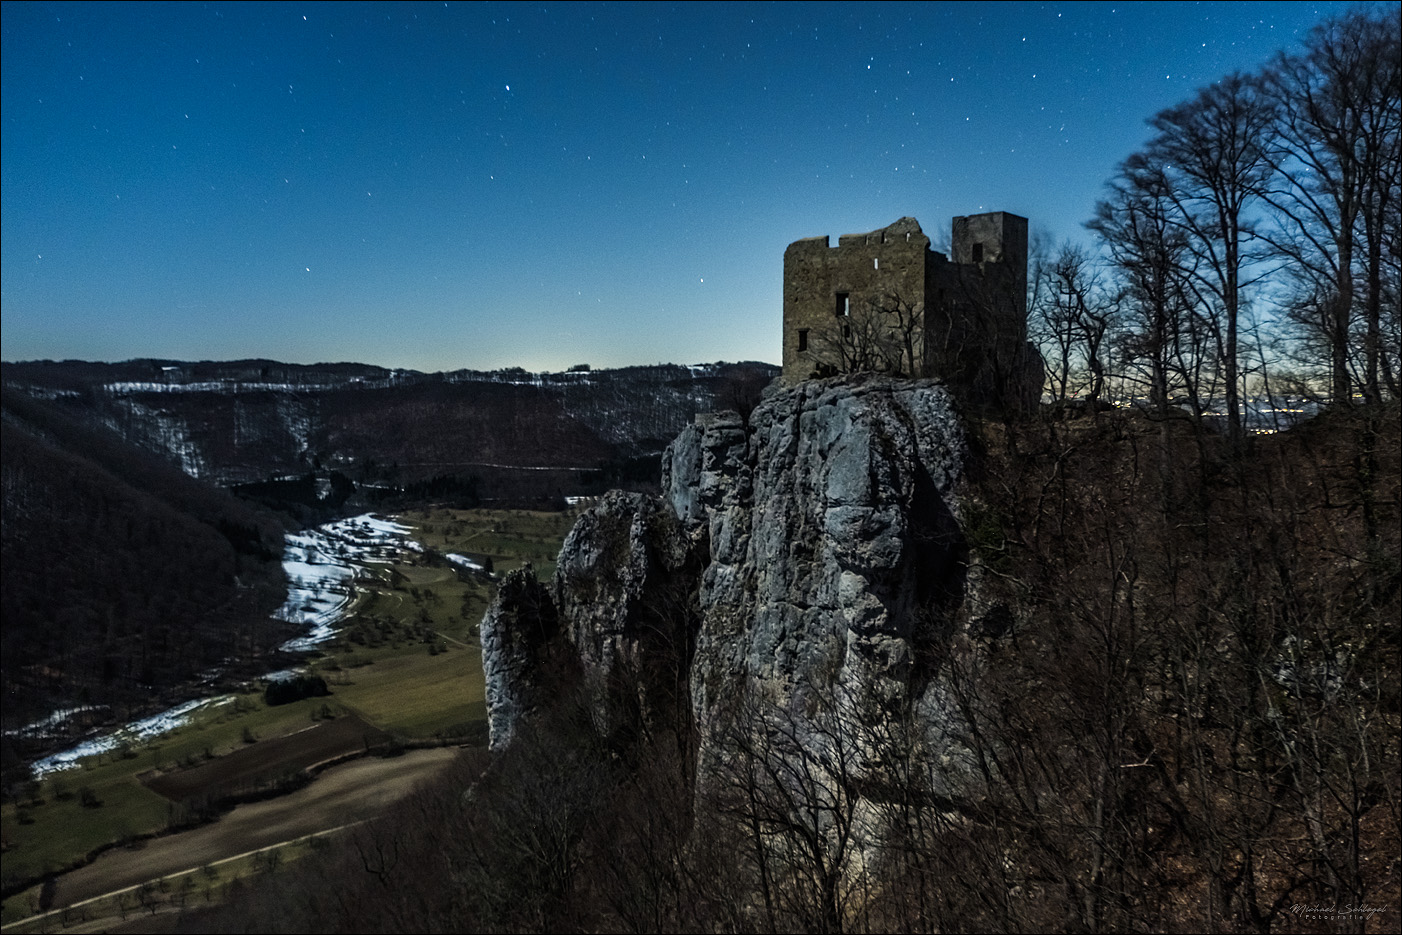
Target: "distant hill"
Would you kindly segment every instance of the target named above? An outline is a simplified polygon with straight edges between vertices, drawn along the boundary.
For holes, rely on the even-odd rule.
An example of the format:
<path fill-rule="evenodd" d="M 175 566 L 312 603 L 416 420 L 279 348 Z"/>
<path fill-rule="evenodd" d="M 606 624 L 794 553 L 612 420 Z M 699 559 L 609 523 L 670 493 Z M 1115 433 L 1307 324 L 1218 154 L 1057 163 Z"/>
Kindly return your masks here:
<path fill-rule="evenodd" d="M 159 455 L 189 474 L 226 486 L 260 484 L 279 478 L 349 479 L 367 503 L 398 494 L 432 493 L 508 505 L 541 505 L 617 487 L 654 483 L 661 450 L 698 412 L 752 407 L 780 368 L 758 362 L 654 366 L 544 373 L 514 369 L 426 374 L 357 364 L 295 365 L 263 360 L 193 363 L 153 359 L 111 364 L 76 361 L 7 363 L 0 366 L 7 388 L 49 401 L 81 422 L 109 426 L 130 443 Z"/>
<path fill-rule="evenodd" d="M 198 479 L 131 445 L 109 429 L 74 418 L 53 403 L 6 389 L 1 396 L 0 463 L 3 467 L 3 562 L 1 569 L 4 723 L 7 732 L 63 706 L 107 706 L 120 714 L 160 702 L 163 688 L 207 672 L 235 656 L 255 656 L 286 637 L 268 615 L 286 595 L 281 566 L 282 520 Z M 10 753 L 25 740 L 9 736 Z"/>

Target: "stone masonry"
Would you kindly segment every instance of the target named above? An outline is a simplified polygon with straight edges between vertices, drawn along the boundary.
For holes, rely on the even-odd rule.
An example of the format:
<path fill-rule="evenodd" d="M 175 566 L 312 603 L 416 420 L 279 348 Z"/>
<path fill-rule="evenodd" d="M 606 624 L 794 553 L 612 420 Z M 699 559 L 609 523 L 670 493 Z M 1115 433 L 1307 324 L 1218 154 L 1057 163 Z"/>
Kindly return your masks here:
<path fill-rule="evenodd" d="M 797 240 L 786 249 L 784 261 L 783 381 L 788 384 L 843 372 L 880 371 L 902 376 L 940 379 L 966 404 L 1016 408 L 1034 406 L 1042 384 L 1040 360 L 1026 340 L 1027 219 L 1003 211 L 952 219 L 952 257 L 933 250 L 917 220 L 908 216 L 871 233 L 842 235 L 834 248 L 826 236 Z"/>

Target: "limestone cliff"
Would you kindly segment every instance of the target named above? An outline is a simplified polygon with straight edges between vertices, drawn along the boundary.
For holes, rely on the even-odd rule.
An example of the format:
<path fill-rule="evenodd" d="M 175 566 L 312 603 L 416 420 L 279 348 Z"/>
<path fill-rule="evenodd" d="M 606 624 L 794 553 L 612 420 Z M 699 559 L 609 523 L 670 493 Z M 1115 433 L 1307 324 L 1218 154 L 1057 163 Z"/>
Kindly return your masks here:
<path fill-rule="evenodd" d="M 927 710 L 926 719 L 937 718 L 939 690 L 929 684 L 963 593 L 964 546 L 952 493 L 966 461 L 963 431 L 947 391 L 934 382 L 848 376 L 776 390 L 745 419 L 733 412 L 701 416 L 672 443 L 664 456 L 662 497 L 612 493 L 584 515 L 564 543 L 555 580 L 547 587 L 524 575 L 507 583 L 481 627 L 494 747 L 505 743 L 519 718 L 550 691 L 538 677 L 546 652 L 567 655 L 593 693 L 600 722 L 621 729 L 689 722 L 705 762 L 714 737 L 749 697 L 802 723 L 842 707 L 855 717 L 868 710 Z M 548 618 L 551 637 L 543 641 L 517 632 L 544 633 L 538 621 Z"/>

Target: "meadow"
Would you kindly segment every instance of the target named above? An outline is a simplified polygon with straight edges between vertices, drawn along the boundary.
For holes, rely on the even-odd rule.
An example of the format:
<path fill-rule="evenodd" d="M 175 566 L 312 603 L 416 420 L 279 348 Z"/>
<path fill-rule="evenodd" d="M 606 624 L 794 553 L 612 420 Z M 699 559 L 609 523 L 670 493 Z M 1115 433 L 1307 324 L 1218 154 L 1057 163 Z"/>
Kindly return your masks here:
<path fill-rule="evenodd" d="M 399 514 L 425 552 L 367 566 L 374 583 L 364 582 L 336 637 L 305 663 L 308 671 L 326 680 L 332 694 L 269 707 L 258 683 L 196 711 L 185 726 L 144 744 L 123 747 L 37 781 L 0 809 L 0 835 L 4 841 L 5 924 L 29 916 L 41 905 L 39 885 L 14 893 L 17 882 L 58 875 L 88 862 L 95 853 L 116 846 L 139 847 L 143 841 L 200 822 L 211 802 L 233 793 L 248 798 L 305 785 L 304 769 L 366 752 L 395 753 L 407 747 L 442 745 L 481 747 L 486 743 L 486 716 L 478 624 L 493 595 L 495 577 L 528 562 L 545 578 L 553 573 L 555 556 L 575 517 L 567 513 L 430 509 Z M 447 553 L 462 556 L 484 568 L 476 572 L 446 560 Z M 333 827 L 342 816 L 329 809 L 322 823 Z"/>

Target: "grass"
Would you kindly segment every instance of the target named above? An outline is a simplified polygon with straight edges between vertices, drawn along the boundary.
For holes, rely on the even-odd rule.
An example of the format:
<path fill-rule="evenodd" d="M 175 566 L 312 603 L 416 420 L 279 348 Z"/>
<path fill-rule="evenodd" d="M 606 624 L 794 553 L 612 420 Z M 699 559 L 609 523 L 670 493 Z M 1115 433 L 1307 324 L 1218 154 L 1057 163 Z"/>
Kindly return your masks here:
<path fill-rule="evenodd" d="M 244 856 L 238 857 L 162 878 L 153 885 L 96 900 L 69 912 L 57 911 L 52 915 L 7 929 L 7 935 L 58 930 L 92 921 L 106 920 L 108 924 L 139 918 L 148 913 L 150 905 L 160 911 L 221 901 L 223 890 L 237 880 L 256 881 L 259 877 L 300 858 L 313 853 L 329 841 L 325 836 L 313 836 Z M 38 913 L 40 886 L 35 886 L 5 901 L 4 924 L 34 916 Z"/>
<path fill-rule="evenodd" d="M 504 573 L 530 561 L 542 579 L 553 575 L 560 544 L 573 524 L 575 514 L 533 511 L 432 509 L 404 514 L 404 520 L 416 526 L 420 542 L 441 552 L 453 552 L 475 558 L 482 556 L 492 557 L 495 572 Z"/>
<path fill-rule="evenodd" d="M 66 784 L 52 779 L 42 784 L 39 794 L 25 802 L 3 806 L 3 834 L 9 846 L 4 858 L 5 877 L 22 879 L 60 870 L 75 862 L 97 847 L 163 828 L 167 820 L 169 802 L 137 782 L 136 775 L 141 766 L 121 761 L 61 775 L 75 794 L 60 791 Z M 76 790 L 89 789 L 101 806 L 84 807 Z M 11 900 L 5 901 L 7 918 Z"/>
<path fill-rule="evenodd" d="M 312 724 L 323 709 L 353 711 L 374 726 L 408 740 L 467 735 L 487 717 L 477 626 L 492 596 L 494 584 L 482 576 L 463 575 L 432 553 L 398 563 L 372 566 L 379 584 L 362 590 L 340 635 L 311 666 L 330 684 L 333 695 L 269 708 L 258 692 L 235 696 L 194 713 L 188 725 L 122 755 L 106 754 L 48 778 L 33 796 L 0 807 L 0 834 L 5 842 L 4 874 L 7 879 L 24 879 L 70 866 L 101 845 L 163 831 L 170 818 L 170 802 L 141 784 L 139 776 L 150 770 L 192 765 L 245 746 L 245 737 L 265 739 L 293 733 Z M 543 579 L 553 574 L 557 552 L 575 517 L 568 514 L 529 511 L 433 509 L 402 514 L 399 519 L 415 528 L 414 537 L 436 552 L 464 554 L 492 568 L 499 575 L 530 561 Z M 4 922 L 30 914 L 24 893 L 5 901 Z M 99 807 L 84 807 L 82 798 L 102 802 Z"/>
<path fill-rule="evenodd" d="M 38 785 L 37 794 L 19 803 L 6 803 L 0 811 L 0 831 L 8 845 L 4 859 L 4 877 L 24 879 L 66 868 L 100 846 L 163 831 L 171 818 L 170 802 L 142 784 L 139 777 L 152 770 L 199 762 L 244 746 L 244 735 L 262 739 L 289 734 L 308 726 L 317 707 L 312 699 L 269 709 L 258 695 L 244 695 L 196 714 L 190 724 L 129 752 L 128 756 L 112 753 L 86 759 L 78 768 L 52 774 Z M 83 805 L 83 789 L 90 790 L 98 806 Z M 12 901 L 6 900 L 6 921 Z"/>
<path fill-rule="evenodd" d="M 450 648 L 430 657 L 426 648 L 420 646 L 411 653 L 381 656 L 374 665 L 345 671 L 349 682 L 333 684 L 333 700 L 383 730 L 410 738 L 430 737 L 442 733 L 460 733 L 463 725 L 486 718 L 485 690 L 479 649 Z"/>

